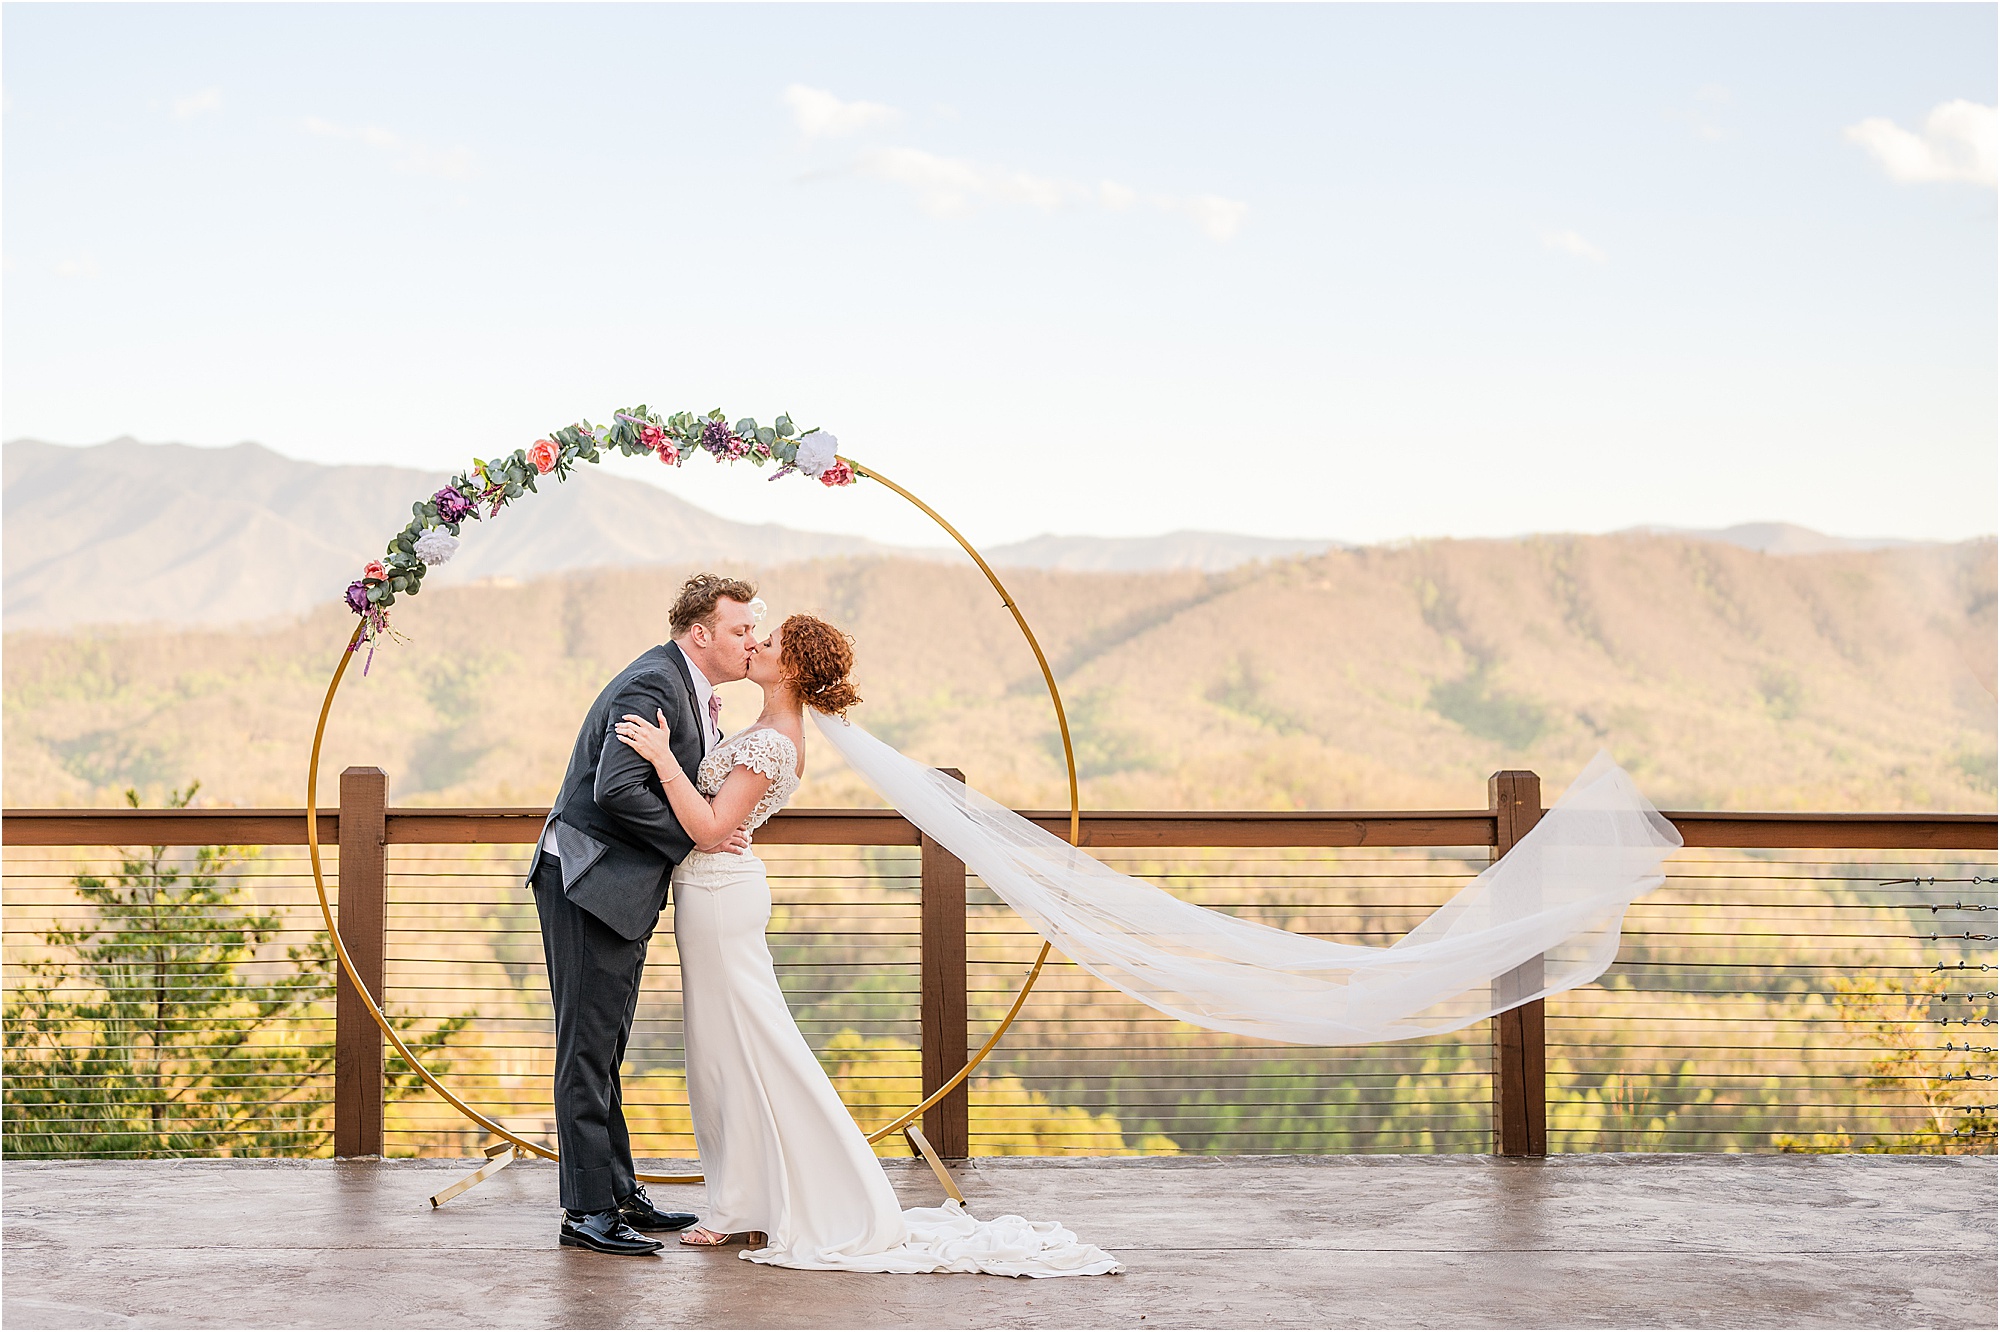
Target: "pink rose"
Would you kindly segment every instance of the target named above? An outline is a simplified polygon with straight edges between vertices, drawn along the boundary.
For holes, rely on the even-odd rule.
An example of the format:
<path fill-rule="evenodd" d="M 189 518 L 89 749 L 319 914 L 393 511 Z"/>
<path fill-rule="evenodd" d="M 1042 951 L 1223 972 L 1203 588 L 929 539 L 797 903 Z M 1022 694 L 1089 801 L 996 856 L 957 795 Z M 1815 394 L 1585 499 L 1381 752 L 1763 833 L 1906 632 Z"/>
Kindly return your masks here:
<path fill-rule="evenodd" d="M 558 456 L 558 449 L 549 439 L 539 439 L 528 449 L 528 459 L 535 467 L 538 473 L 546 474 L 554 470 Z"/>
<path fill-rule="evenodd" d="M 368 563 L 364 570 L 363 577 L 366 580 L 386 581 L 388 577 L 388 572 L 382 561 L 376 560 Z"/>
<path fill-rule="evenodd" d="M 657 456 L 663 464 L 671 466 L 677 465 L 680 459 L 680 454 L 675 444 L 663 437 L 654 447 Z"/>
<path fill-rule="evenodd" d="M 823 471 L 820 477 L 822 484 L 831 487 L 845 486 L 853 484 L 855 478 L 851 467 L 844 461 L 837 461 Z"/>
<path fill-rule="evenodd" d="M 664 438 L 664 432 L 660 427 L 650 424 L 642 425 L 639 433 L 641 442 L 648 448 L 657 451 Z"/>

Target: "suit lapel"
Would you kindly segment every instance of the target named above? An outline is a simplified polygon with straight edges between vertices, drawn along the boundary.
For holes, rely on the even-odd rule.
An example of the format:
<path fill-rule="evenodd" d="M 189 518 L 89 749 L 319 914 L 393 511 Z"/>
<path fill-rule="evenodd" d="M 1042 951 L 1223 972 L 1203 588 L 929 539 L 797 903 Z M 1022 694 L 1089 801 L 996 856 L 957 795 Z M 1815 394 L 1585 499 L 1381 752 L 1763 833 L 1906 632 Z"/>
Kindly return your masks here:
<path fill-rule="evenodd" d="M 675 666 L 686 687 L 685 695 L 689 716 L 693 718 L 697 737 L 697 764 L 710 748 L 710 739 L 705 720 L 697 703 L 697 693 L 692 677 L 690 664 L 676 642 L 665 645 L 667 654 Z"/>
<path fill-rule="evenodd" d="M 687 688 L 687 696 L 691 705 L 695 696 L 695 692 L 690 665 L 677 643 L 669 642 L 664 648 Z"/>

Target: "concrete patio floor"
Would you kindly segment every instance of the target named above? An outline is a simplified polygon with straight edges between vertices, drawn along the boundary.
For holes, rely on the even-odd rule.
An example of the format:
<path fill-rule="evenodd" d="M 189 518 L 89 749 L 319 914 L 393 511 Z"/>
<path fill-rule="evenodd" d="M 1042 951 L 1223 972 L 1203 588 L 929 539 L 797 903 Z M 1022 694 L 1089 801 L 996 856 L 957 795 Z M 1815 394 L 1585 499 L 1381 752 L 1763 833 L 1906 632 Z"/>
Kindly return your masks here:
<path fill-rule="evenodd" d="M 957 1171 L 974 1212 L 1058 1219 L 1125 1262 L 1124 1276 L 1033 1281 L 979 1276 L 882 1276 L 774 1271 L 723 1253 L 670 1248 L 657 1258 L 619 1259 L 557 1247 L 554 1168 L 523 1162 L 436 1212 L 425 1198 L 468 1166 L 454 1161 L 235 1161 L 8 1163 L 4 1171 L 4 1325 L 8 1328 L 124 1327 L 1525 1327 L 1994 1327 L 1996 1320 L 1996 1161 L 1992 1158 L 1659 1156 L 1577 1156 L 1522 1163 L 1475 1157 L 980 1159 Z M 889 1164 L 905 1205 L 934 1205 L 942 1191 L 918 1162 Z M 652 1188 L 661 1205 L 699 1211 L 700 1188 Z"/>

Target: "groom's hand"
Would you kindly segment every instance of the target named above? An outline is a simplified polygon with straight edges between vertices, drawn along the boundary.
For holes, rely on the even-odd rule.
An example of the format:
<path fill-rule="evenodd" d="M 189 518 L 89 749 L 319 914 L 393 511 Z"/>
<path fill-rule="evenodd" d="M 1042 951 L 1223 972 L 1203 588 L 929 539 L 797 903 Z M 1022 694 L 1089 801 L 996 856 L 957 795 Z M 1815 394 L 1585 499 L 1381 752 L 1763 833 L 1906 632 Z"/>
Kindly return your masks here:
<path fill-rule="evenodd" d="M 721 842 L 712 845 L 697 848 L 705 852 L 716 853 L 741 854 L 747 851 L 750 844 L 750 835 L 743 827 L 734 828 Z"/>

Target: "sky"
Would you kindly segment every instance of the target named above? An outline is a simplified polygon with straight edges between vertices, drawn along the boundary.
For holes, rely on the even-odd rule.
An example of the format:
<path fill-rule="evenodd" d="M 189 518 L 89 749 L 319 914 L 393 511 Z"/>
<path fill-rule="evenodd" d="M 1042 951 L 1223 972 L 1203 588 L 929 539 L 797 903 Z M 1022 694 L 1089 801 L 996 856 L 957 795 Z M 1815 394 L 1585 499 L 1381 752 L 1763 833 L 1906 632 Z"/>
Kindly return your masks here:
<path fill-rule="evenodd" d="M 1055 532 L 1122 536 L 1191 528 L 1363 541 L 1785 520 L 1836 533 L 1951 540 L 1995 531 L 2000 480 L 2000 348 L 1996 348 L 1996 9 L 1993 5 L 746 5 L 13 5 L 0 7 L 0 435 L 87 445 L 123 435 L 217 447 L 252 439 L 295 458 L 454 468 L 633 404 L 818 424 L 985 543 Z M 745 467 L 614 464 L 729 517 L 933 544 L 928 522 L 879 486 L 830 491 L 796 476 L 771 486 Z"/>

